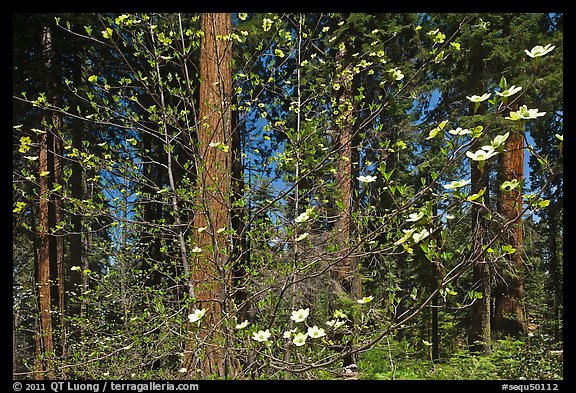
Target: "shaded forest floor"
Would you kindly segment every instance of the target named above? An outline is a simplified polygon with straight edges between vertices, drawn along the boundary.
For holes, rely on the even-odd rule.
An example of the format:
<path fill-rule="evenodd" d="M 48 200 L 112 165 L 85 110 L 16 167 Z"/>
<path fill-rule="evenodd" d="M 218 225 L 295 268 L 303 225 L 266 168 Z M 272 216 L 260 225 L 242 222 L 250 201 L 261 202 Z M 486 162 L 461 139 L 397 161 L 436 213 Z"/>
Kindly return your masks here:
<path fill-rule="evenodd" d="M 431 355 L 431 348 L 427 346 L 421 349 L 415 348 L 408 340 L 396 341 L 384 341 L 382 345 L 363 354 L 360 359 L 359 379 L 408 380 L 563 380 L 563 361 L 560 351 L 555 351 L 556 348 L 561 348 L 561 344 L 553 343 L 547 340 L 546 336 L 532 336 L 534 337 L 508 338 L 493 341 L 492 355 L 486 356 L 474 355 L 464 349 L 457 350 L 451 355 L 432 362 Z"/>

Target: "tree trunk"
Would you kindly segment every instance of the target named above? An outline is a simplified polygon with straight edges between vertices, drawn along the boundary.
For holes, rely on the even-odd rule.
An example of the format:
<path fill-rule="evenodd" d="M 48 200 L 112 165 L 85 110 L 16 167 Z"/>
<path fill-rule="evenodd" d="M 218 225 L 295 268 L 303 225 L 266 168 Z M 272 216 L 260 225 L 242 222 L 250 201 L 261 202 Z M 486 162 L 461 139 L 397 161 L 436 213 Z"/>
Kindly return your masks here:
<path fill-rule="evenodd" d="M 36 380 L 44 380 L 44 369 L 45 369 L 42 358 L 43 358 L 43 354 L 41 334 L 41 322 L 37 319 L 35 319 L 35 335 L 34 333 L 35 344 L 34 370 L 35 371 L 34 378 Z"/>
<path fill-rule="evenodd" d="M 58 300 L 57 307 L 59 314 L 59 321 L 60 337 L 59 348 L 63 359 L 66 352 L 65 305 L 65 286 L 64 263 L 64 237 L 61 229 L 56 229 L 55 228 L 53 237 L 54 241 L 55 264 L 56 268 L 57 298 Z M 63 149 L 62 139 L 60 137 L 60 129 L 62 122 L 60 116 L 53 114 L 53 177 L 52 188 L 57 185 L 64 186 L 62 176 L 62 165 L 61 160 Z M 59 191 L 52 193 L 52 201 L 54 212 L 54 227 L 57 228 L 63 219 L 62 209 L 63 205 L 62 198 Z"/>
<path fill-rule="evenodd" d="M 80 294 L 82 283 L 82 274 L 78 269 L 70 270 L 73 266 L 80 267 L 84 265 L 83 261 L 82 242 L 82 214 L 79 209 L 74 209 L 71 217 L 72 231 L 70 238 L 70 261 L 69 265 L 70 281 L 67 288 L 77 294 Z M 83 169 L 80 160 L 76 159 L 71 162 L 72 173 L 70 178 L 72 198 L 77 201 L 81 201 L 84 197 L 83 188 Z M 75 119 L 72 122 L 72 147 L 80 152 L 82 147 L 82 133 L 84 130 L 82 121 Z M 80 85 L 81 81 L 81 65 L 79 57 L 75 57 L 73 72 L 73 80 L 75 85 Z M 70 313 L 76 315 L 80 313 L 80 306 L 76 303 L 69 309 Z"/>
<path fill-rule="evenodd" d="M 336 122 L 336 132 L 337 138 L 335 147 L 338 152 L 338 159 L 335 179 L 340 200 L 342 204 L 336 224 L 337 238 L 342 250 L 346 253 L 354 232 L 354 226 L 352 215 L 357 206 L 358 180 L 358 160 L 356 123 L 354 115 L 354 100 L 353 95 L 354 84 L 352 72 L 348 72 L 350 67 L 345 67 L 338 78 L 342 91 L 338 98 L 338 108 L 340 112 Z M 360 280 L 358 273 L 358 260 L 352 255 L 347 255 L 332 269 L 332 274 L 338 285 L 337 291 L 343 291 L 354 299 L 360 298 L 361 294 Z M 347 50 L 340 50 L 337 56 L 337 64 L 345 60 Z"/>
<path fill-rule="evenodd" d="M 432 318 L 431 324 L 432 324 L 431 328 L 432 350 L 432 360 L 436 361 L 440 359 L 439 344 L 440 344 L 439 329 L 439 302 L 438 295 L 433 297 L 431 304 L 432 308 L 431 309 L 431 320 Z"/>
<path fill-rule="evenodd" d="M 45 368 L 48 372 L 48 378 L 54 378 L 53 355 L 53 334 L 51 308 L 50 255 L 49 214 L 49 149 L 52 144 L 52 134 L 48 128 L 48 116 L 44 113 L 41 118 L 44 125 L 44 131 L 41 135 L 39 146 L 39 203 L 38 216 L 39 248 L 37 264 L 37 284 L 38 288 L 40 321 L 38 340 L 41 346 L 40 356 L 45 360 Z M 51 30 L 45 26 L 42 30 L 42 49 L 48 70 L 50 67 L 52 49 Z"/>
<path fill-rule="evenodd" d="M 232 199 L 231 204 L 232 208 L 231 215 L 231 222 L 233 235 L 232 248 L 232 259 L 234 268 L 233 277 L 233 297 L 239 308 L 237 316 L 240 322 L 250 318 L 249 312 L 248 295 L 245 287 L 246 271 L 246 267 L 249 262 L 249 246 L 247 238 L 247 209 L 241 201 L 244 196 L 244 176 L 242 159 L 241 138 L 241 130 L 237 111 L 232 111 L 232 175 L 231 179 Z"/>
<path fill-rule="evenodd" d="M 12 341 L 12 350 L 13 362 L 12 366 L 13 368 L 12 372 L 14 380 L 17 379 L 16 372 L 17 372 L 19 356 L 19 352 L 17 348 L 17 331 L 19 327 L 20 313 L 20 309 L 16 307 L 13 317 Z"/>
<path fill-rule="evenodd" d="M 162 275 L 155 265 L 165 266 L 165 261 L 170 258 L 160 252 L 161 246 L 161 235 L 155 232 L 155 227 L 162 218 L 163 211 L 162 204 L 152 199 L 157 187 L 162 187 L 166 182 L 166 175 L 168 171 L 163 170 L 167 165 L 167 159 L 163 157 L 164 151 L 163 145 L 154 132 L 163 133 L 156 123 L 150 121 L 144 123 L 147 130 L 141 133 L 143 162 L 142 167 L 143 180 L 141 190 L 145 197 L 142 201 L 143 205 L 143 217 L 144 227 L 140 233 L 140 245 L 143 250 L 142 267 L 147 273 L 145 281 L 145 285 L 149 287 L 156 287 L 160 284 Z M 145 109 L 157 103 L 150 94 L 144 93 L 139 96 L 138 100 Z"/>
<path fill-rule="evenodd" d="M 561 307 L 563 303 L 563 292 L 562 259 L 559 251 L 560 247 L 558 239 L 558 227 L 560 219 L 559 207 L 563 203 L 560 201 L 550 205 L 545 214 L 548 227 L 547 236 L 547 247 L 549 251 L 547 260 L 547 264 L 550 274 L 548 286 L 552 292 L 553 296 L 548 303 L 551 307 L 553 326 L 553 335 L 556 342 L 563 340 L 562 327 L 562 313 Z"/>
<path fill-rule="evenodd" d="M 481 294 L 481 299 L 475 299 L 472 308 L 471 324 L 468 338 L 471 351 L 487 355 L 491 354 L 492 341 L 491 330 L 492 278 L 490 261 L 484 252 L 488 234 L 488 221 L 486 216 L 489 212 L 487 207 L 489 184 L 489 163 L 485 161 L 481 163 L 471 160 L 471 194 L 476 194 L 485 190 L 484 195 L 471 205 L 472 225 L 472 251 L 471 256 L 473 263 L 473 289 Z M 486 63 L 481 56 L 472 62 L 470 75 L 472 84 L 477 91 L 486 91 Z M 475 106 L 474 115 L 482 114 L 486 111 L 484 106 Z M 485 48 L 481 47 L 480 53 L 485 53 Z"/>
<path fill-rule="evenodd" d="M 62 119 L 60 114 L 53 112 L 50 116 L 46 115 L 44 119 L 46 123 L 46 131 L 51 134 L 48 138 L 48 163 L 49 167 L 48 184 L 49 190 L 49 220 L 50 242 L 50 273 L 52 278 L 51 293 L 51 298 L 53 302 L 52 308 L 58 310 L 60 335 L 56 346 L 63 356 L 65 352 L 65 315 L 64 240 L 63 234 L 59 226 L 63 219 L 63 205 L 61 192 L 57 190 L 56 186 L 64 187 L 63 180 L 62 158 L 63 152 L 63 143 L 61 136 Z M 54 48 L 50 31 L 49 44 L 45 51 L 47 69 L 46 80 L 47 97 L 51 105 L 57 105 L 59 97 L 61 70 L 57 54 Z"/>
<path fill-rule="evenodd" d="M 187 344 L 189 356 L 200 355 L 199 359 L 188 358 L 185 364 L 201 370 L 200 378 L 218 377 L 223 378 L 234 376 L 234 362 L 230 360 L 226 345 L 226 327 L 223 318 L 223 313 L 228 311 L 230 297 L 229 292 L 232 282 L 232 266 L 230 266 L 230 247 L 229 232 L 230 226 L 231 148 L 231 112 L 230 108 L 232 86 L 231 63 L 231 41 L 221 38 L 231 34 L 231 13 L 204 13 L 202 17 L 203 34 L 200 53 L 200 101 L 198 139 L 198 148 L 199 160 L 197 164 L 198 206 L 194 219 L 194 229 L 207 228 L 202 232 L 195 231 L 194 246 L 201 250 L 191 263 L 191 283 L 195 291 L 196 308 L 206 310 L 205 316 L 202 320 L 197 335 L 194 326 L 189 326 L 190 338 Z M 196 340 L 192 339 L 196 334 Z"/>
<path fill-rule="evenodd" d="M 436 361 L 440 359 L 440 345 L 439 322 L 439 292 L 433 298 L 431 304 L 431 324 L 432 360 Z M 442 281 L 442 264 L 436 261 L 432 274 L 432 281 L 433 285 L 432 290 L 436 290 Z M 438 203 L 434 203 L 432 212 L 434 217 L 438 216 Z M 438 231 L 431 235 L 432 238 L 436 238 Z M 441 239 L 435 239 L 437 244 L 441 244 Z"/>
<path fill-rule="evenodd" d="M 479 299 L 475 299 L 472 309 L 471 325 L 469 335 L 469 343 L 473 352 L 479 352 L 486 355 L 491 354 L 491 328 L 490 324 L 491 314 L 491 272 L 489 262 L 481 255 L 486 241 L 487 224 L 485 216 L 487 212 L 483 205 L 473 204 L 471 209 L 472 213 L 472 229 L 473 233 L 472 246 L 472 259 L 475 261 L 473 265 L 473 280 L 476 292 L 480 292 L 483 296 Z M 476 162 L 472 162 L 471 173 L 472 194 L 478 193 L 484 188 L 488 189 L 488 171 L 486 167 L 481 170 L 477 167 Z"/>
<path fill-rule="evenodd" d="M 499 212 L 506 223 L 513 222 L 503 240 L 505 244 L 509 244 L 517 251 L 506 255 L 506 265 L 501 270 L 500 279 L 496 282 L 495 295 L 494 326 L 494 330 L 509 335 L 523 334 L 527 333 L 527 327 L 523 304 L 524 289 L 522 247 L 522 190 L 515 189 L 509 192 L 500 191 L 499 198 Z M 523 181 L 524 161 L 524 152 L 523 148 L 524 138 L 524 131 L 520 132 L 511 132 L 505 143 L 505 152 L 501 155 L 500 170 L 500 181 L 510 181 L 516 179 L 519 183 Z"/>
<path fill-rule="evenodd" d="M 335 129 L 337 138 L 335 147 L 338 153 L 337 167 L 335 177 L 336 186 L 339 193 L 338 198 L 341 203 L 335 227 L 337 232 L 336 239 L 343 255 L 330 272 L 336 287 L 336 294 L 342 294 L 349 297 L 354 301 L 361 297 L 361 279 L 359 273 L 358 257 L 348 254 L 350 245 L 356 231 L 353 220 L 353 212 L 357 209 L 358 183 L 358 162 L 359 158 L 358 151 L 357 122 L 355 117 L 354 90 L 356 88 L 351 65 L 349 63 L 340 70 L 337 80 L 341 87 L 341 92 L 337 99 L 339 115 L 336 120 L 336 125 Z M 347 64 L 346 58 L 350 49 L 345 47 L 339 50 L 336 56 L 336 64 Z M 352 355 L 343 359 L 344 366 L 356 363 L 356 356 Z M 353 344 L 350 340 L 345 346 L 344 350 L 349 350 Z"/>

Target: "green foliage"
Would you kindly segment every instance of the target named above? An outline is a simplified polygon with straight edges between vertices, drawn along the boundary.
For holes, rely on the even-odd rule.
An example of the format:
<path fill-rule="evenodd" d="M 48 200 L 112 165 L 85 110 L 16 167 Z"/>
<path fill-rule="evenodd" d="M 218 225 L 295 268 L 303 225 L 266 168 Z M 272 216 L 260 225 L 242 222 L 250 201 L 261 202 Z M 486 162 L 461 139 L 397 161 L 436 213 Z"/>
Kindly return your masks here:
<path fill-rule="evenodd" d="M 520 252 L 503 237 L 505 223 L 497 204 L 499 194 L 520 191 L 529 210 L 525 226 L 535 230 L 521 251 L 527 256 L 527 313 L 554 334 L 554 344 L 561 343 L 562 305 L 562 124 L 562 18 L 543 14 L 380 14 L 358 13 L 309 14 L 235 13 L 233 33 L 216 37 L 216 43 L 233 43 L 233 92 L 212 113 L 234 118 L 232 130 L 202 151 L 197 135 L 208 131 L 200 114 L 199 54 L 204 33 L 199 14 L 68 14 L 54 19 L 39 15 L 14 15 L 13 264 L 17 368 L 25 377 L 33 376 L 37 285 L 33 272 L 37 263 L 40 196 L 48 198 L 53 265 L 57 238 L 63 240 L 64 310 L 54 298 L 53 311 L 56 352 L 52 356 L 64 378 L 171 379 L 195 376 L 197 363 L 184 367 L 184 360 L 193 350 L 196 361 L 207 353 L 209 333 L 220 332 L 220 349 L 240 364 L 237 379 L 328 378 L 338 376 L 347 359 L 346 349 L 365 348 L 358 361 L 362 379 L 561 379 L 561 364 L 545 355 L 551 344 L 541 337 L 495 340 L 491 356 L 471 356 L 464 342 L 473 303 L 485 298 L 472 274 L 474 235 L 472 211 L 482 205 L 488 225 L 482 258 L 498 276 L 506 256 Z M 505 152 L 505 140 L 520 130 L 530 134 L 531 180 L 499 179 L 497 161 Z M 193 277 L 200 271 L 213 276 L 224 313 L 215 325 Z M 200 177 L 212 154 L 224 157 L 219 169 L 234 171 L 203 190 Z M 210 216 L 202 228 L 194 227 L 198 214 L 209 215 L 213 202 L 234 215 L 229 225 L 213 229 Z M 35 31 L 36 24 L 50 29 L 55 58 L 48 58 Z M 477 189 L 470 173 L 473 166 L 488 172 L 489 184 Z M 49 171 L 38 171 L 47 149 Z M 441 361 L 430 361 L 437 343 Z M 438 318 L 438 335 L 432 338 L 433 319 Z M 39 195 L 44 179 L 48 184 L 47 196 Z M 53 268 L 54 294 L 59 279 Z"/>
<path fill-rule="evenodd" d="M 563 362 L 556 356 L 549 356 L 548 351 L 548 346 L 543 337 L 534 337 L 530 338 L 498 340 L 494 342 L 493 353 L 489 356 L 480 356 L 471 354 L 465 350 L 459 350 L 455 352 L 448 358 L 444 358 L 433 362 L 428 359 L 423 358 L 421 352 L 407 341 L 390 339 L 388 345 L 380 345 L 363 354 L 360 365 L 362 379 L 407 380 L 557 380 L 563 378 Z"/>

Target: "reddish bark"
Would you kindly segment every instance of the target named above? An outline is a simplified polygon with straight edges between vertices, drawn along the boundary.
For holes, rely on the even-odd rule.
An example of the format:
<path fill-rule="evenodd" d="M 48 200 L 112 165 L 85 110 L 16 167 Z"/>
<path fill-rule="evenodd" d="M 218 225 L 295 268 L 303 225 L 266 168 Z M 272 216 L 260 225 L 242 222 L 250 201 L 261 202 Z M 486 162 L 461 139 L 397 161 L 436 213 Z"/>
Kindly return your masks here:
<path fill-rule="evenodd" d="M 202 378 L 214 377 L 225 378 L 233 374 L 225 344 L 225 328 L 223 324 L 223 314 L 226 310 L 232 278 L 232 269 L 230 265 L 230 244 L 228 231 L 230 222 L 229 195 L 232 158 L 231 153 L 231 112 L 230 108 L 232 87 L 231 66 L 231 40 L 222 38 L 231 33 L 231 13 L 207 13 L 202 15 L 203 36 L 201 44 L 200 61 L 200 101 L 198 139 L 198 150 L 200 157 L 197 167 L 198 179 L 198 209 L 195 215 L 194 228 L 207 228 L 204 232 L 195 231 L 195 246 L 203 250 L 191 263 L 191 281 L 196 297 L 196 308 L 207 310 L 200 326 L 199 334 L 202 350 L 199 361 Z M 188 342 L 188 352 L 195 350 L 194 345 L 198 346 L 199 342 Z M 189 358 L 187 364 L 192 364 L 193 359 Z M 218 233 L 223 227 L 226 231 Z"/>
<path fill-rule="evenodd" d="M 41 356 L 45 361 L 44 366 L 48 373 L 48 377 L 53 378 L 54 374 L 51 359 L 53 359 L 53 334 L 51 310 L 50 253 L 49 212 L 49 175 L 50 171 L 49 160 L 49 149 L 52 144 L 53 135 L 46 127 L 40 137 L 39 148 L 39 160 L 38 175 L 39 193 L 38 227 L 39 246 L 37 264 L 37 279 L 40 321 L 38 338 L 36 342 L 41 348 L 36 348 L 36 354 Z M 50 66 L 52 48 L 51 33 L 49 28 L 45 27 L 42 32 L 42 47 L 48 67 Z M 46 125 L 48 116 L 42 115 L 42 122 Z"/>
<path fill-rule="evenodd" d="M 506 264 L 502 270 L 501 279 L 497 281 L 495 292 L 495 305 L 493 325 L 495 330 L 508 334 L 527 333 L 526 320 L 522 301 L 524 294 L 522 247 L 523 240 L 522 227 L 522 192 L 518 188 L 509 192 L 501 191 L 499 197 L 499 211 L 506 223 L 512 223 L 503 240 L 505 244 L 511 245 L 517 251 L 512 254 L 507 255 Z M 523 148 L 524 138 L 523 132 L 511 132 L 505 143 L 505 151 L 501 157 L 501 181 L 507 181 L 515 180 L 522 183 L 524 172 L 524 152 Z"/>
<path fill-rule="evenodd" d="M 357 205 L 358 179 L 358 165 L 357 136 L 354 114 L 354 83 L 350 65 L 341 72 L 338 82 L 341 86 L 342 91 L 338 98 L 340 114 L 336 122 L 337 135 L 336 146 L 338 154 L 337 168 L 335 178 L 340 199 L 342 205 L 336 225 L 338 243 L 345 254 L 353 236 L 354 226 L 352 215 Z M 361 286 L 358 268 L 358 260 L 352 255 L 345 255 L 332 270 L 332 275 L 336 282 L 338 290 L 342 290 L 354 299 L 361 298 Z M 346 49 L 339 51 L 337 58 L 345 62 Z"/>

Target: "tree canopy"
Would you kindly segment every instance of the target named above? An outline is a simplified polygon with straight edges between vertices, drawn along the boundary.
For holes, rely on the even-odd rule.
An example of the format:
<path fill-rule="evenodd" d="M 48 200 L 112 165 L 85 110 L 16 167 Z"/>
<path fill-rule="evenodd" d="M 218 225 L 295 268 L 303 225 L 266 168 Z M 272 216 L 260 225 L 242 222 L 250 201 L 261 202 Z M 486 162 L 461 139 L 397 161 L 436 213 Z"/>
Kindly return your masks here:
<path fill-rule="evenodd" d="M 477 13 L 85 13 L 79 14 L 13 14 L 13 378 L 38 379 L 408 379 L 453 379 L 467 372 L 471 379 L 562 379 L 563 307 L 563 14 Z"/>

